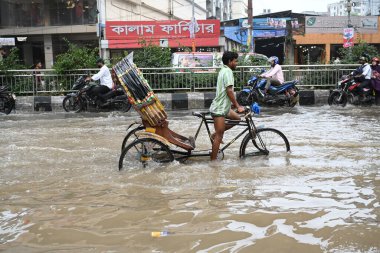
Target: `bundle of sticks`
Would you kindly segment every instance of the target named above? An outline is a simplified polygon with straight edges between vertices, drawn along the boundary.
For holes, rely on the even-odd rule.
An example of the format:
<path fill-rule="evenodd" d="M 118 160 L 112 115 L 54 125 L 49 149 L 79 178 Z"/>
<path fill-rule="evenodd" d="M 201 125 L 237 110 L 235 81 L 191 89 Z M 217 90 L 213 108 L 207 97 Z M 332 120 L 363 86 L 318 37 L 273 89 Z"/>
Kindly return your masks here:
<path fill-rule="evenodd" d="M 113 71 L 114 70 L 121 84 L 127 93 L 130 102 L 138 113 L 139 113 L 143 120 L 145 120 L 152 126 L 158 126 L 162 125 L 167 117 L 167 115 L 162 104 L 155 95 L 153 91 L 139 69 L 133 63 L 129 61 L 128 57 L 125 57 L 113 67 Z"/>

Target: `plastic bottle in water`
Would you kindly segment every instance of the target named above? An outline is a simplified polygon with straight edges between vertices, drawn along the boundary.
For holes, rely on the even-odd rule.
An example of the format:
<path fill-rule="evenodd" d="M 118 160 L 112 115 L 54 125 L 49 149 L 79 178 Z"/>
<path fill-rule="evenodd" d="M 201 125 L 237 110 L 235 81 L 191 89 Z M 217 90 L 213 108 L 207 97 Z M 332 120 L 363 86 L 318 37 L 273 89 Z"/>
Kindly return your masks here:
<path fill-rule="evenodd" d="M 155 238 L 164 237 L 169 235 L 170 233 L 167 231 L 163 231 L 159 232 L 151 232 L 151 236 Z"/>

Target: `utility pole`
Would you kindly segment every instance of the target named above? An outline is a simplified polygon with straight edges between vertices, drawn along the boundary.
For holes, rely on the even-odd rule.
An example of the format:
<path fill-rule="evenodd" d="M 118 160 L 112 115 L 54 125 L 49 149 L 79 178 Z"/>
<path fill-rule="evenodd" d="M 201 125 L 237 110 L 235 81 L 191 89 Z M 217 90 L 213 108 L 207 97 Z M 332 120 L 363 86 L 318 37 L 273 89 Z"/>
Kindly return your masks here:
<path fill-rule="evenodd" d="M 195 41 L 194 37 L 195 39 L 195 32 L 196 34 L 195 28 L 195 24 L 193 23 L 194 31 L 193 30 L 194 35 L 193 33 L 192 44 L 192 52 L 194 53 L 196 50 Z M 192 18 L 191 22 L 194 22 L 195 22 L 195 7 L 194 0 L 192 0 Z"/>
<path fill-rule="evenodd" d="M 350 15 L 352 7 L 351 0 L 347 0 L 347 5 L 348 21 L 348 26 L 346 27 L 352 27 L 351 20 L 351 13 Z"/>
<path fill-rule="evenodd" d="M 249 44 L 249 52 L 253 53 L 254 51 L 254 44 L 253 27 L 253 22 L 252 5 L 252 0 L 248 0 L 248 39 L 250 39 Z"/>

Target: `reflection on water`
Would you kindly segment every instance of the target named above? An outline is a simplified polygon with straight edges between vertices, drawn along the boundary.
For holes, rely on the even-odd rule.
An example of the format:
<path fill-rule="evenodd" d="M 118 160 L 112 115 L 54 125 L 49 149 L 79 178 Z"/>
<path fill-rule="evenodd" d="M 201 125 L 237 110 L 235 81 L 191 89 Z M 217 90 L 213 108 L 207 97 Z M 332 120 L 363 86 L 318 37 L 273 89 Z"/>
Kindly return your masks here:
<path fill-rule="evenodd" d="M 239 160 L 239 141 L 225 152 L 225 160 L 210 164 L 206 158 L 191 159 L 184 164 L 175 162 L 163 167 L 118 172 L 118 159 L 125 129 L 136 117 L 117 114 L 45 114 L 0 116 L 0 202 L 0 251 L 9 252 L 262 252 L 380 252 L 379 210 L 380 162 L 380 112 L 375 108 L 356 108 L 302 107 L 291 111 L 284 109 L 264 109 L 263 115 L 256 119 L 257 125 L 279 129 L 287 135 L 291 145 L 291 152 L 282 156 L 255 157 Z M 170 125 L 172 129 L 187 136 L 196 131 L 198 121 L 187 112 L 171 115 Z M 202 132 L 196 146 L 202 149 L 209 149 L 207 136 Z M 167 237 L 151 238 L 151 231 L 170 231 Z M 233 129 L 225 135 L 226 140 L 233 137 L 239 129 Z"/>

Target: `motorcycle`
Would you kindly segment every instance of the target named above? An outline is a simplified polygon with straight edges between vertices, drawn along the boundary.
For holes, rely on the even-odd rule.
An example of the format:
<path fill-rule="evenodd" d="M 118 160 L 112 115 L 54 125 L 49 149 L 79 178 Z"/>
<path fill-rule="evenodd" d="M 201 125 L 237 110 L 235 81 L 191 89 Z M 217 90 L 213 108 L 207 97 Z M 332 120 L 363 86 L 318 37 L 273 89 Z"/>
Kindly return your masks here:
<path fill-rule="evenodd" d="M 255 102 L 269 106 L 273 105 L 294 107 L 298 103 L 299 99 L 299 91 L 297 87 L 298 81 L 296 80 L 286 82 L 279 86 L 270 86 L 266 94 L 264 94 L 264 90 L 266 82 L 266 79 L 259 77 L 259 75 L 253 75 L 248 81 L 248 86 L 238 93 L 237 100 L 239 104 L 244 106 L 253 104 Z"/>
<path fill-rule="evenodd" d="M 128 97 L 122 87 L 118 87 L 117 89 L 109 91 L 109 92 L 103 95 L 105 102 L 103 102 L 95 96 L 91 96 L 91 90 L 98 85 L 97 84 L 86 81 L 86 74 L 77 79 L 72 88 L 75 92 L 67 94 L 63 100 L 63 107 L 66 112 L 79 112 L 83 110 L 87 110 L 91 109 L 95 111 L 108 111 L 112 110 L 124 112 L 130 111 L 131 105 L 128 100 Z"/>
<path fill-rule="evenodd" d="M 16 95 L 8 91 L 8 87 L 6 86 L 0 86 L 0 112 L 7 114 L 9 114 L 15 107 Z"/>
<path fill-rule="evenodd" d="M 358 87 L 360 84 L 353 75 L 344 75 L 338 83 L 337 88 L 333 90 L 330 94 L 328 98 L 328 103 L 331 107 L 331 105 L 340 106 L 344 107 L 348 103 L 355 105 L 372 105 L 375 101 L 375 97 L 373 94 L 373 90 L 369 88 L 364 88 L 363 93 L 359 91 Z"/>

